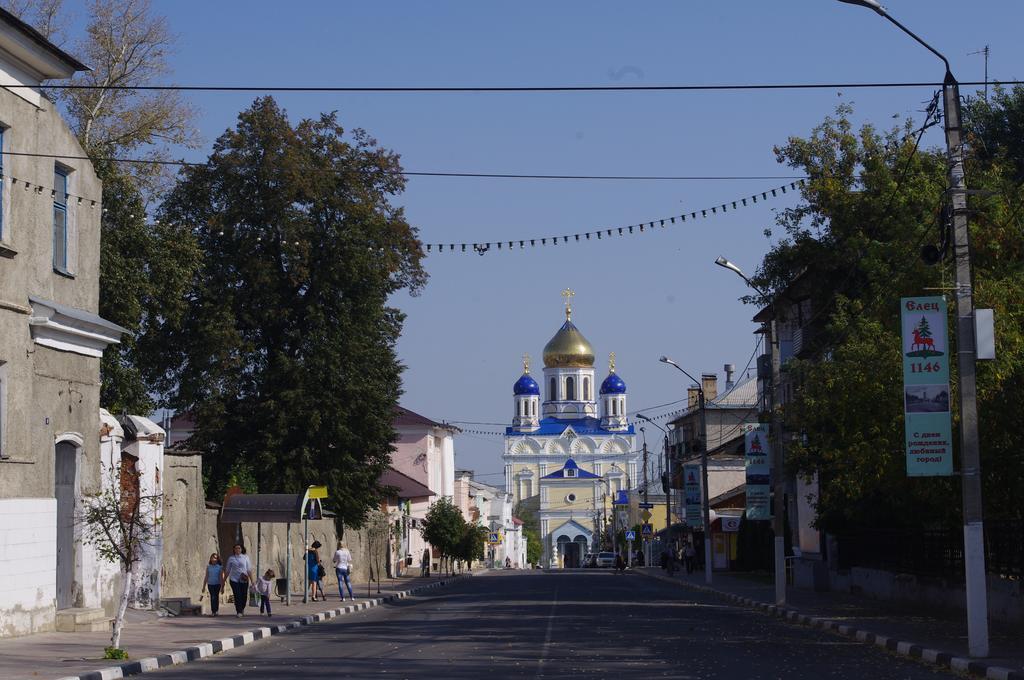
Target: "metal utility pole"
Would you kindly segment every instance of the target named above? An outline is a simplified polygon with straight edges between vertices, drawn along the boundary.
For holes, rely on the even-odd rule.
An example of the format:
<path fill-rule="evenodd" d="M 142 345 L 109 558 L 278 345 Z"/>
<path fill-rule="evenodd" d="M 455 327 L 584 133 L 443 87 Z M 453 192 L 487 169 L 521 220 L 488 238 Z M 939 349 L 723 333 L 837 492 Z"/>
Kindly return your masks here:
<path fill-rule="evenodd" d="M 644 429 L 640 428 L 643 435 L 643 488 L 642 495 L 644 507 L 644 511 L 647 512 L 649 479 L 648 478 L 648 451 Z M 645 538 L 641 534 L 641 542 L 644 553 L 644 566 L 650 566 L 650 541 Z"/>
<path fill-rule="evenodd" d="M 787 597 L 787 582 L 785 568 L 785 484 L 783 466 L 784 457 L 783 450 L 784 433 L 780 410 L 781 404 L 781 361 L 776 310 L 773 300 L 771 307 L 771 317 L 769 326 L 772 370 L 772 383 L 770 411 L 773 440 L 771 446 L 771 467 L 773 494 L 773 506 L 772 529 L 774 538 L 773 565 L 775 572 L 775 600 L 777 606 L 785 606 Z"/>
<path fill-rule="evenodd" d="M 769 393 L 769 411 L 771 415 L 771 478 L 773 490 L 773 504 L 772 529 L 774 537 L 773 542 L 773 562 L 776 606 L 786 605 L 787 589 L 785 566 L 785 505 L 784 456 L 783 447 L 784 435 L 780 409 L 781 403 L 781 360 L 775 299 L 753 283 L 740 268 L 723 257 L 717 257 L 715 264 L 732 271 L 742 278 L 747 285 L 769 301 L 769 313 L 770 319 L 767 325 L 768 344 L 772 366 L 772 387 Z"/>
<path fill-rule="evenodd" d="M 946 68 L 943 85 L 943 101 L 949 184 L 953 216 L 953 249 L 956 289 L 956 333 L 958 350 L 962 497 L 964 531 L 966 596 L 969 652 L 972 657 L 984 657 L 989 655 L 989 645 L 981 472 L 976 393 L 976 345 L 965 176 L 964 172 L 959 85 L 952 73 L 948 60 L 939 52 L 887 13 L 876 0 L 840 0 L 847 3 L 870 8 L 893 24 L 942 60 Z"/>
<path fill-rule="evenodd" d="M 709 485 L 708 476 L 708 456 L 705 393 L 701 384 L 698 390 L 698 401 L 700 412 L 701 436 L 702 503 L 704 534 L 705 581 L 708 585 L 712 584 L 712 552 Z"/>

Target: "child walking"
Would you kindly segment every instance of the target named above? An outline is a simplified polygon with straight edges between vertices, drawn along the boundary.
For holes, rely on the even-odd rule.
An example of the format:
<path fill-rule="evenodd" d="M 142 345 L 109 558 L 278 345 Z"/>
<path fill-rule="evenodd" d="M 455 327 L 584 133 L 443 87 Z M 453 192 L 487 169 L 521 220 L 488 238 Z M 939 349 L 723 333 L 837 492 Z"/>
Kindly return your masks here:
<path fill-rule="evenodd" d="M 272 584 L 275 577 L 275 573 L 272 569 L 268 569 L 263 576 L 256 580 L 255 589 L 260 598 L 260 614 L 265 612 L 268 617 L 272 615 L 271 608 L 271 602 Z"/>

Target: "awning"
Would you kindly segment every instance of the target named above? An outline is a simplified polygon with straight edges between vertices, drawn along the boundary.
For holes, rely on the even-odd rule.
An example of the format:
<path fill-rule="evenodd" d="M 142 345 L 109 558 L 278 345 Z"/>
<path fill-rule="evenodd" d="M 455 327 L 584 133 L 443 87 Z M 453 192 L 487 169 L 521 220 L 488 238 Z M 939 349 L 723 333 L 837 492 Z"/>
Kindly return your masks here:
<path fill-rule="evenodd" d="M 298 523 L 301 519 L 302 513 L 303 494 L 235 494 L 226 498 L 222 511 L 221 520 L 226 523 L 254 522 L 273 523 Z"/>

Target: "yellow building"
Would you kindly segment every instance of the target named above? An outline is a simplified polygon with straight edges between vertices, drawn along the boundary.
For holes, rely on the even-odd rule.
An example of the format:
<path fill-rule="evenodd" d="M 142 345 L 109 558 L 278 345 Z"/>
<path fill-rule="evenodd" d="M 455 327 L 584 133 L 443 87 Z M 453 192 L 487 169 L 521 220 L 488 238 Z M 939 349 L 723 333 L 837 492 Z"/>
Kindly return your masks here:
<path fill-rule="evenodd" d="M 626 419 L 626 384 L 615 371 L 614 353 L 609 360 L 609 373 L 598 389 L 594 382 L 594 349 L 572 322 L 571 291 L 566 291 L 566 320 L 544 348 L 543 383 L 546 389 L 543 403 L 540 384 L 531 376 L 528 360 L 524 361 L 524 372 L 513 388 L 515 409 L 511 427 L 506 428 L 503 454 L 506 488 L 517 503 L 525 501 L 537 507 L 543 548 L 542 564 L 549 567 L 579 567 L 584 554 L 600 550 L 602 532 L 612 520 L 611 498 L 637 485 L 639 454 L 636 450 L 634 428 Z"/>

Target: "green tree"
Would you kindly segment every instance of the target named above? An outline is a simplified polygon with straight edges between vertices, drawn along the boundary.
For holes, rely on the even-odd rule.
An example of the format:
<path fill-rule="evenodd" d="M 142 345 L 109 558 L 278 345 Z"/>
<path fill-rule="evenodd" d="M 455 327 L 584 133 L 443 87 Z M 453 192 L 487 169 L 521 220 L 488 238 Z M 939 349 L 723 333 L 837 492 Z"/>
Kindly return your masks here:
<path fill-rule="evenodd" d="M 464 526 L 462 535 L 458 542 L 454 556 L 456 560 L 464 562 L 471 567 L 473 562 L 484 559 L 485 555 L 484 546 L 489 534 L 487 527 L 466 522 Z"/>
<path fill-rule="evenodd" d="M 181 326 L 169 326 L 163 336 L 164 358 L 170 368 L 153 387 L 170 396 L 171 406 L 193 413 L 198 429 L 192 443 L 208 454 L 213 488 L 220 488 L 236 461 L 246 461 L 262 492 L 293 492 L 315 483 L 327 484 L 339 521 L 357 527 L 378 499 L 377 479 L 389 462 L 394 433 L 391 420 L 401 391 L 401 369 L 394 350 L 405 316 L 386 302 L 401 289 L 416 294 L 425 282 L 416 232 L 389 199 L 405 187 L 398 159 L 359 129 L 347 136 L 333 113 L 293 125 L 271 97 L 257 100 L 216 142 L 206 165 L 186 168 L 160 210 L 160 222 L 190 227 L 204 254 Z"/>
<path fill-rule="evenodd" d="M 813 361 L 790 361 L 785 367 L 795 379 L 796 392 L 784 408 L 786 428 L 801 434 L 787 449 L 787 461 L 799 474 L 819 473 L 818 526 L 835 532 L 851 526 L 932 525 L 957 526 L 959 487 L 954 478 L 907 478 L 905 472 L 899 297 L 920 294 L 927 288 L 948 288 L 953 277 L 949 260 L 930 268 L 919 257 L 921 245 L 941 241 L 946 167 L 943 151 L 917 149 L 917 137 L 910 124 L 881 133 L 868 123 L 855 130 L 850 107 L 842 107 L 805 138 L 792 138 L 775 152 L 780 161 L 809 175 L 800 204 L 776 218 L 785 236 L 766 256 L 754 282 L 764 288 L 781 292 L 796 280 L 811 301 L 811 318 L 802 320 L 814 331 L 805 333 L 804 343 L 816 357 Z M 971 197 L 976 304 L 995 308 L 1001 357 L 997 364 L 979 364 L 979 393 L 986 502 L 991 507 L 1018 507 L 1004 505 L 1024 467 L 1012 444 L 1011 404 L 1021 397 L 1023 345 L 1021 339 L 1022 249 L 1016 210 L 1021 204 L 1021 189 L 1010 181 L 1014 165 L 996 160 L 970 163 L 971 188 L 987 188 L 995 194 Z"/>
<path fill-rule="evenodd" d="M 536 503 L 529 500 L 522 500 L 515 506 L 514 515 L 523 521 L 522 530 L 527 542 L 527 561 L 531 564 L 539 564 L 542 554 L 542 545 L 539 520 L 536 511 Z"/>
<path fill-rule="evenodd" d="M 460 511 L 449 498 L 442 498 L 433 504 L 428 511 L 424 521 L 422 532 L 423 539 L 440 553 L 442 569 L 447 564 L 450 571 L 450 559 L 458 555 L 460 542 L 465 538 L 467 524 Z"/>

